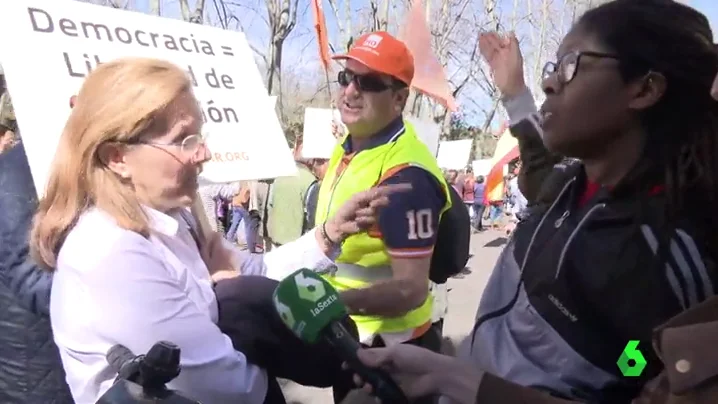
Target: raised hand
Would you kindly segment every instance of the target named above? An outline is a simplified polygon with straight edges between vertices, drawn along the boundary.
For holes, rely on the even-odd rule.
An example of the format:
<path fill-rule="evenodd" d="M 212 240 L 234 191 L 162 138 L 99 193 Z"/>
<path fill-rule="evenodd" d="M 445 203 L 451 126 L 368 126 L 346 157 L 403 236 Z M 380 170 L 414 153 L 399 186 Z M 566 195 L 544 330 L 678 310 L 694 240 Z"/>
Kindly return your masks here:
<path fill-rule="evenodd" d="M 523 60 L 516 36 L 512 33 L 506 36 L 502 36 L 495 32 L 488 32 L 480 34 L 479 41 L 479 50 L 487 62 L 491 70 L 495 86 L 499 89 L 505 98 L 510 98 L 519 94 L 526 86 L 524 79 L 523 64 Z"/>

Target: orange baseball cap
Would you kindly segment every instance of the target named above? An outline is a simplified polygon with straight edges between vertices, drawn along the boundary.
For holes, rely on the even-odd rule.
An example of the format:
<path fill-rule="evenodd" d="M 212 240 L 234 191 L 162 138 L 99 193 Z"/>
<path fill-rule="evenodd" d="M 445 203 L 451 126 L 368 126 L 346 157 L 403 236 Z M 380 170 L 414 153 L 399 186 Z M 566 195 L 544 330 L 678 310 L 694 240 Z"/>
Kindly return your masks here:
<path fill-rule="evenodd" d="M 411 53 L 405 44 L 388 33 L 384 31 L 378 31 L 365 34 L 360 37 L 346 54 L 336 55 L 331 58 L 335 60 L 342 60 L 351 59 L 363 64 L 373 70 L 391 76 L 405 84 L 410 85 L 413 79 L 414 73 L 414 60 Z"/>

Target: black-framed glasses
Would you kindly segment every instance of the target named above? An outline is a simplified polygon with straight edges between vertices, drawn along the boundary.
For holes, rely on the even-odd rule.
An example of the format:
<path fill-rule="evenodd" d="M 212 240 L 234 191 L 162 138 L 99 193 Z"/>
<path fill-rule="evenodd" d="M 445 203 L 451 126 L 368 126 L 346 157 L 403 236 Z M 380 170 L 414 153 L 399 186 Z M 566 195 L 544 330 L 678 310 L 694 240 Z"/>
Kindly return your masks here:
<path fill-rule="evenodd" d="M 544 66 L 542 76 L 544 80 L 554 74 L 557 74 L 558 82 L 565 85 L 575 78 L 582 58 L 583 56 L 598 58 L 605 58 L 617 60 L 621 60 L 619 56 L 613 54 L 589 51 L 572 51 L 564 55 L 556 62 L 547 62 Z"/>
<path fill-rule="evenodd" d="M 391 89 L 399 89 L 407 86 L 406 85 L 395 80 L 388 84 L 380 75 L 372 73 L 366 74 L 359 74 L 355 73 L 350 70 L 345 69 L 338 72 L 337 80 L 340 86 L 347 88 L 352 81 L 360 91 L 367 92 L 382 92 Z"/>
<path fill-rule="evenodd" d="M 193 134 L 176 141 L 163 143 L 164 142 L 159 142 L 147 141 L 139 139 L 126 142 L 127 144 L 155 146 L 162 147 L 174 147 L 179 148 L 180 152 L 185 155 L 192 156 L 196 155 L 202 146 L 206 145 L 208 134 Z"/>

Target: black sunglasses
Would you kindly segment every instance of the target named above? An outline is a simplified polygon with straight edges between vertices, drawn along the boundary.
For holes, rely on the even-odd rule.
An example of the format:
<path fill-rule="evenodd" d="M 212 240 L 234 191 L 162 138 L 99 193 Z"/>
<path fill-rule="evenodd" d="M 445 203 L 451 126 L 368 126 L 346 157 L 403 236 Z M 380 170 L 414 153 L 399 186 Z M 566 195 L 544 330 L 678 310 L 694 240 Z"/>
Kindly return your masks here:
<path fill-rule="evenodd" d="M 398 89 L 405 88 L 406 84 L 393 79 L 391 83 L 386 83 L 380 75 L 371 73 L 361 75 L 345 69 L 339 72 L 337 78 L 338 83 L 343 87 L 347 87 L 352 81 L 360 91 L 367 92 L 382 92 L 391 89 Z"/>
<path fill-rule="evenodd" d="M 564 55 L 556 62 L 547 62 L 544 66 L 541 78 L 546 79 L 550 76 L 557 73 L 559 83 L 565 85 L 575 78 L 578 71 L 581 58 L 585 56 L 589 57 L 620 60 L 619 56 L 612 54 L 588 51 L 573 51 Z"/>

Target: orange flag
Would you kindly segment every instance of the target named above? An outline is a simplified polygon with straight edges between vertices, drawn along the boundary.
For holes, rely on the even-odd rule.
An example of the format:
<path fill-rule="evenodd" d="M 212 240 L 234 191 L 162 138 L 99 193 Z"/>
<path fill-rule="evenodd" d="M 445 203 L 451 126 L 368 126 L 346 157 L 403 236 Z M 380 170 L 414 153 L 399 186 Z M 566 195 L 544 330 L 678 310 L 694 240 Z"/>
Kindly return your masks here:
<path fill-rule="evenodd" d="M 323 11 L 322 0 L 312 0 L 312 6 L 314 22 L 314 26 L 316 31 L 318 42 L 320 58 L 326 72 L 328 72 L 330 59 L 329 54 L 329 43 L 327 35 L 325 16 Z"/>
<path fill-rule="evenodd" d="M 401 39 L 407 46 L 414 58 L 415 72 L 411 87 L 433 98 L 454 113 L 458 108 L 445 74 L 443 67 L 434 53 L 431 44 L 431 34 L 426 22 L 426 18 L 421 0 L 413 0 L 411 9 L 402 31 Z"/>

